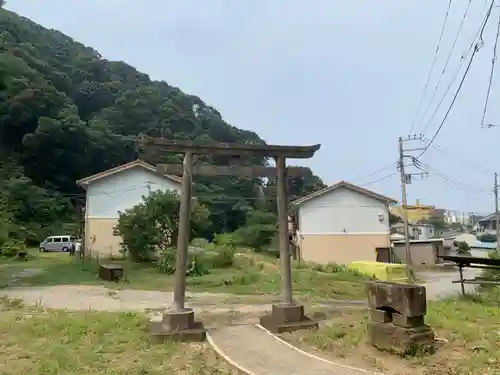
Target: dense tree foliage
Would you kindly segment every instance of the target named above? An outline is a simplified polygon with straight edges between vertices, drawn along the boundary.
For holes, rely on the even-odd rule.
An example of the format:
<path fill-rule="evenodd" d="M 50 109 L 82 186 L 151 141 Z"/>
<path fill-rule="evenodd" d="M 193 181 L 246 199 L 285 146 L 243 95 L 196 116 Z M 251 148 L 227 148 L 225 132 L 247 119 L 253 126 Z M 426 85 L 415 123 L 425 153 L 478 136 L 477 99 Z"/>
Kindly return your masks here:
<path fill-rule="evenodd" d="M 194 95 L 188 95 L 164 82 L 154 81 L 123 62 L 106 60 L 96 51 L 77 42 L 57 31 L 46 29 L 27 19 L 0 8 L 0 190 L 5 201 L 0 208 L 0 217 L 7 216 L 4 206 L 9 208 L 9 217 L 25 230 L 19 235 L 34 241 L 52 228 L 75 218 L 75 203 L 85 195 L 75 184 L 76 180 L 137 158 L 135 138 L 139 133 L 179 140 L 201 140 L 225 142 L 239 142 L 263 144 L 263 140 L 253 132 L 238 129 L 226 123 L 219 112 Z M 196 179 L 195 192 L 202 203 L 210 208 L 212 225 L 202 236 L 209 236 L 213 233 L 233 231 L 245 222 L 248 212 L 260 204 L 269 208 L 274 206 L 273 180 L 266 185 L 262 179 L 216 177 Z M 305 178 L 289 180 L 292 197 L 303 195 L 323 186 L 320 179 L 307 170 Z M 180 161 L 179 155 L 150 154 L 146 151 L 142 158 L 151 163 Z M 207 162 L 221 164 L 230 162 L 226 156 L 206 157 Z M 267 165 L 268 161 L 263 159 L 251 159 L 242 162 Z"/>

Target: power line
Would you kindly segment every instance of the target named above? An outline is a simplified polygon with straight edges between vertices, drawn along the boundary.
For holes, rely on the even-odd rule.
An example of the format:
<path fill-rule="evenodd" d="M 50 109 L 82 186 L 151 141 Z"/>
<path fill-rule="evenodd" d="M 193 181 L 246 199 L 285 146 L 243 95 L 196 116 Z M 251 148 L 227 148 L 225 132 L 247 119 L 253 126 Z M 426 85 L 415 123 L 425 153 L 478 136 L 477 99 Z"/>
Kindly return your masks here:
<path fill-rule="evenodd" d="M 444 125 L 456 101 L 467 76 L 470 70 L 473 61 L 476 54 L 480 50 L 479 44 L 477 44 L 472 54 L 469 62 L 463 76 L 451 102 L 446 112 L 444 117 L 439 126 L 437 130 L 429 142 L 417 157 L 418 160 L 428 149 L 432 143 L 436 138 L 440 132 Z"/>
<path fill-rule="evenodd" d="M 492 0 L 485 16 L 482 22 L 480 27 L 477 32 L 474 39 L 471 43 L 468 49 L 463 54 L 461 59 L 461 63 L 455 72 L 440 101 L 436 107 L 433 113 L 426 124 L 425 129 L 427 129 L 434 119 L 443 102 L 454 83 L 457 78 L 460 71 L 464 65 L 467 57 L 472 51 L 472 55 L 465 75 L 467 74 L 473 59 L 475 55 L 484 44 L 483 39 L 483 34 L 491 13 L 494 4 L 494 0 Z M 460 90 L 462 85 L 465 78 L 462 78 L 462 81 L 452 103 L 452 107 Z M 451 111 L 451 108 L 448 110 Z M 445 119 L 446 121 L 447 115 Z"/>
<path fill-rule="evenodd" d="M 419 105 L 415 114 L 411 127 L 410 134 L 413 132 L 415 126 L 424 102 L 425 94 L 429 85 L 432 74 L 434 70 L 441 45 L 444 33 L 447 23 L 451 7 L 452 1 L 453 0 L 449 0 L 447 9 L 442 26 L 438 41 L 433 59 L 431 65 L 428 75 L 427 80 L 422 93 Z"/>
<path fill-rule="evenodd" d="M 481 123 L 481 127 L 484 127 L 484 122 L 486 115 L 487 110 L 490 96 L 494 73 L 496 61 L 497 59 L 497 49 L 500 32 L 500 11 L 499 13 L 499 18 L 497 24 L 497 29 L 495 41 L 493 49 L 493 54 L 490 74 L 489 79 L 488 87 L 484 105 Z"/>
<path fill-rule="evenodd" d="M 422 121 L 424 120 L 432 104 L 439 87 L 445 74 L 454 51 L 459 37 L 462 30 L 469 11 L 472 0 L 469 0 L 467 6 L 456 34 L 450 51 L 444 66 L 442 70 L 437 83 L 435 87 L 432 95 L 422 117 Z M 424 128 L 423 133 L 427 132 L 428 125 Z"/>
<path fill-rule="evenodd" d="M 470 161 L 452 156 L 450 151 L 437 144 L 434 142 L 431 146 L 433 149 L 438 151 L 444 154 L 450 154 L 450 158 L 453 158 L 457 163 L 462 165 L 469 166 L 475 170 L 477 170 L 485 173 L 486 174 L 490 175 L 495 172 L 490 170 L 486 169 L 478 164 L 475 163 Z"/>
<path fill-rule="evenodd" d="M 377 174 L 383 171 L 393 168 L 396 164 L 396 162 L 392 162 L 392 163 L 386 165 L 364 176 L 364 178 L 368 178 Z M 351 181 L 356 181 L 360 179 L 361 178 L 356 178 Z"/>
<path fill-rule="evenodd" d="M 434 168 L 415 159 L 415 165 L 418 169 L 429 172 L 444 181 L 458 189 L 461 190 L 472 193 L 483 194 L 491 195 L 492 193 L 489 189 L 477 188 L 473 186 L 469 185 L 447 176 L 441 172 Z"/>
<path fill-rule="evenodd" d="M 391 177 L 396 175 L 397 173 L 398 172 L 394 172 L 390 174 L 389 174 L 375 180 L 370 181 L 359 186 L 364 187 L 369 186 L 381 181 L 385 180 Z"/>

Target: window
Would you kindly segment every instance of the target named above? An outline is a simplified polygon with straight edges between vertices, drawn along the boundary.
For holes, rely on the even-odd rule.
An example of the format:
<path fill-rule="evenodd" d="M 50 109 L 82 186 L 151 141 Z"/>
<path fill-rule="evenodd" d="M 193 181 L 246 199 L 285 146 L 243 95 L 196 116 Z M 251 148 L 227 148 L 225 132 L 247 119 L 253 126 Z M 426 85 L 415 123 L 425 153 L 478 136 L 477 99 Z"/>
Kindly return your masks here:
<path fill-rule="evenodd" d="M 61 238 L 54 238 L 53 241 L 55 243 L 60 243 L 61 242 Z"/>
<path fill-rule="evenodd" d="M 68 237 L 64 237 L 63 239 L 62 237 L 62 242 L 69 242 L 69 238 Z"/>
<path fill-rule="evenodd" d="M 45 242 L 48 243 L 52 243 L 53 242 L 53 238 L 50 237 L 46 239 Z"/>

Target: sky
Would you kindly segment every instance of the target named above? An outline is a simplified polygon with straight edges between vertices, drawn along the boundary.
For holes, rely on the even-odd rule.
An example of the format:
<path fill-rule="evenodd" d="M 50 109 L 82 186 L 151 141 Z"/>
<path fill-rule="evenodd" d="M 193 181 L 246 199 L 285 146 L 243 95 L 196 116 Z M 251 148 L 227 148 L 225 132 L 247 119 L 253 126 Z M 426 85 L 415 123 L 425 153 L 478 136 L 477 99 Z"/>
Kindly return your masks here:
<path fill-rule="evenodd" d="M 400 200 L 401 196 L 400 181 L 395 167 L 398 156 L 398 136 L 407 137 L 410 131 L 432 138 L 443 119 L 465 69 L 461 57 L 475 39 L 490 0 L 473 0 L 460 29 L 469 0 L 453 0 L 431 79 L 424 97 L 423 93 L 448 5 L 448 0 L 343 0 L 257 0 L 247 1 L 225 0 L 145 0 L 141 2 L 126 0 L 87 0 L 78 2 L 58 0 L 8 0 L 7 8 L 49 28 L 57 29 L 77 40 L 96 49 L 107 59 L 124 61 L 157 80 L 164 80 L 216 108 L 230 125 L 254 131 L 270 144 L 306 145 L 321 143 L 321 148 L 312 159 L 290 162 L 308 166 L 329 185 L 344 179 Z M 498 143 L 500 127 L 481 128 L 481 120 L 487 91 L 500 8 L 495 7 L 484 33 L 484 46 L 476 55 L 459 95 L 434 143 L 420 159 L 429 173 L 425 179 L 415 176 L 407 187 L 409 205 L 419 198 L 421 203 L 461 211 L 489 212 L 494 209 L 493 180 L 500 154 Z M 485 124 L 500 123 L 500 76 L 494 76 Z M 425 145 L 420 141 L 405 142 L 405 148 L 419 148 Z M 424 100 L 420 116 L 416 116 L 422 96 Z M 421 172 L 410 167 L 407 172 Z M 436 108 L 444 94 L 442 105 Z M 437 86 L 435 98 L 430 100 Z M 442 73 L 448 59 L 447 69 Z"/>

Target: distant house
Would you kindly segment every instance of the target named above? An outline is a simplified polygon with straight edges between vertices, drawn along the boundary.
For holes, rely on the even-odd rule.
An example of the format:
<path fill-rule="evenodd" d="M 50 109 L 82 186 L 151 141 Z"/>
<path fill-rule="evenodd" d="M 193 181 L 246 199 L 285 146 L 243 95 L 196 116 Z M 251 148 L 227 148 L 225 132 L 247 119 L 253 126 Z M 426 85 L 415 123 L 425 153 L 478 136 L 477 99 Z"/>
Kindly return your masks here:
<path fill-rule="evenodd" d="M 142 196 L 146 196 L 154 191 L 160 190 L 181 191 L 181 181 L 178 177 L 159 174 L 154 166 L 139 160 L 78 180 L 77 184 L 86 190 L 84 251 L 88 254 L 103 256 L 110 256 L 118 253 L 121 248 L 121 238 L 114 235 L 114 228 L 118 221 L 119 213 L 133 207 L 142 201 Z"/>
<path fill-rule="evenodd" d="M 442 233 L 436 230 L 435 226 L 431 224 L 419 224 L 409 223 L 408 226 L 410 239 L 417 240 L 425 240 L 437 237 Z M 404 235 L 404 223 L 398 223 L 391 226 L 391 232 L 399 234 Z"/>
<path fill-rule="evenodd" d="M 434 215 L 435 206 L 427 205 L 422 205 L 417 198 L 415 205 L 407 205 L 407 210 L 408 220 L 411 222 L 419 222 L 428 219 Z M 401 205 L 396 205 L 391 207 L 390 212 L 397 216 L 403 217 L 404 210 Z"/>
<path fill-rule="evenodd" d="M 496 221 L 497 217 L 496 213 L 493 213 L 483 217 L 477 221 L 476 230 L 479 233 L 496 233 Z"/>
<path fill-rule="evenodd" d="M 389 206 L 398 201 L 344 181 L 338 183 L 292 202 L 291 208 L 297 228 L 298 255 L 300 259 L 320 263 L 331 263 L 347 264 L 355 261 L 376 261 L 376 248 L 385 248 L 390 247 Z"/>

